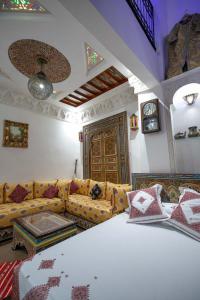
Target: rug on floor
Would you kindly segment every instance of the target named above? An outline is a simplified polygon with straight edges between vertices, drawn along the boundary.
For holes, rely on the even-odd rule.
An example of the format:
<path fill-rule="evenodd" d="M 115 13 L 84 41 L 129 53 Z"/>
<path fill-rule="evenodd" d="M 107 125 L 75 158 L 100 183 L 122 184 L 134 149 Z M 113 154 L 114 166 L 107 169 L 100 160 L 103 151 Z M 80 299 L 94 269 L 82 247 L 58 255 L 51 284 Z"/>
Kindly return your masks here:
<path fill-rule="evenodd" d="M 14 268 L 22 261 L 20 260 L 14 260 L 16 261 L 1 263 L 0 266 L 0 299 L 2 300 L 6 298 L 10 295 L 11 295 L 13 282 L 13 274 Z"/>

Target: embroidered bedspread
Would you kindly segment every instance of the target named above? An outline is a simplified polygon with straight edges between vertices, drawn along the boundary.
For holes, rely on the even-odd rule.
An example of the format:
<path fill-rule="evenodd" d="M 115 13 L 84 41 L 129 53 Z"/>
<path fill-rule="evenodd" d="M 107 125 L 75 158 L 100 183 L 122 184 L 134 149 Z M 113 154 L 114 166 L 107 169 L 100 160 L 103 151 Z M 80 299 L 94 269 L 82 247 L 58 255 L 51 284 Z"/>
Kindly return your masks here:
<path fill-rule="evenodd" d="M 183 234 L 160 225 L 139 225 L 126 223 L 128 215 L 123 213 L 101 224 L 41 252 L 25 262 L 15 271 L 14 290 L 14 299 L 33 300 L 144 300 L 181 300 L 186 299 L 199 300 L 200 290 L 199 280 L 200 276 L 200 243 Z"/>

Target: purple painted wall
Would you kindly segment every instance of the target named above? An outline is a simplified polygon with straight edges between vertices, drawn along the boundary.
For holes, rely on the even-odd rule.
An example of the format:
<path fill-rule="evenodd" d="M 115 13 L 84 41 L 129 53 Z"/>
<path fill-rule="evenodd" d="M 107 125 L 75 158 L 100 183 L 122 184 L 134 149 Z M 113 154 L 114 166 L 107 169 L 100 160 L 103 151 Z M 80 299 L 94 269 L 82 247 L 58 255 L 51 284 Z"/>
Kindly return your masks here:
<path fill-rule="evenodd" d="M 167 0 L 167 29 L 166 33 L 170 32 L 170 31 L 175 24 L 180 21 L 180 20 L 186 13 L 189 14 L 200 13 L 200 1 L 198 0 Z"/>
<path fill-rule="evenodd" d="M 90 1 L 112 27 L 115 32 L 120 36 L 127 45 L 135 54 L 140 60 L 158 80 L 163 80 L 165 71 L 165 38 L 175 24 L 182 18 L 185 13 L 191 14 L 196 12 L 200 13 L 200 0 L 151 0 L 154 7 L 155 19 L 155 34 L 156 38 L 157 52 L 154 51 L 144 33 L 125 0 L 90 0 Z"/>
<path fill-rule="evenodd" d="M 125 0 L 90 0 L 90 1 L 104 18 L 112 27 L 113 29 L 121 38 L 134 53 L 138 58 L 149 70 L 153 74 L 155 78 L 159 80 L 163 78 L 162 69 L 160 66 L 158 59 L 158 53 L 156 53 L 152 47 L 143 31 L 140 26 L 137 20 L 134 16 L 130 8 Z"/>

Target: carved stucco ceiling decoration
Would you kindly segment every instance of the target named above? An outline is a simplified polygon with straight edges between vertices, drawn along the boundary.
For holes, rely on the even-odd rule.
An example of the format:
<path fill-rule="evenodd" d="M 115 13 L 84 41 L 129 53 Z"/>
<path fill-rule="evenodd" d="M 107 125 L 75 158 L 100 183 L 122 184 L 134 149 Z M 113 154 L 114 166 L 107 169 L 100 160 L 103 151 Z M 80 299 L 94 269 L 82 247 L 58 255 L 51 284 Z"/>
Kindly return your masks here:
<path fill-rule="evenodd" d="M 37 63 L 38 58 L 43 58 L 48 62 L 44 66 L 44 72 L 49 80 L 49 81 L 53 83 L 57 83 L 63 81 L 68 78 L 71 72 L 71 68 L 69 63 L 65 56 L 54 47 L 40 41 L 29 39 L 23 39 L 17 41 L 10 45 L 9 50 L 8 48 L 8 53 L 10 60 L 17 70 L 26 76 L 30 77 L 41 71 L 41 66 Z"/>
<path fill-rule="evenodd" d="M 78 118 L 80 123 L 85 123 L 92 120 L 96 119 L 105 114 L 117 111 L 125 107 L 134 101 L 137 101 L 137 98 L 134 93 L 134 89 L 133 89 L 129 87 L 123 87 L 121 91 L 117 94 L 107 98 L 105 100 L 98 103 L 92 104 L 88 107 L 78 112 Z"/>
<path fill-rule="evenodd" d="M 73 123 L 77 123 L 77 114 L 74 112 L 67 109 L 64 109 L 54 104 L 48 102 L 42 101 L 36 101 L 32 98 L 25 95 L 18 94 L 7 89 L 0 88 L 0 104 L 2 104 L 12 106 L 19 108 L 37 113 L 43 115 L 47 116 L 51 118 L 60 120 L 66 122 Z"/>

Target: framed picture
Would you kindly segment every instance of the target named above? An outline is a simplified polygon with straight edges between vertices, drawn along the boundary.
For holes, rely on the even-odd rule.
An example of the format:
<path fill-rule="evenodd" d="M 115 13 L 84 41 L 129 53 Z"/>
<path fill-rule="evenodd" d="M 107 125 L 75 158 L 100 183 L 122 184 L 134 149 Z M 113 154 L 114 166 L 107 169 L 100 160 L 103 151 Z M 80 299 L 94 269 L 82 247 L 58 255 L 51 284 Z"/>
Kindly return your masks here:
<path fill-rule="evenodd" d="M 5 120 L 4 123 L 4 127 L 3 146 L 6 147 L 28 148 L 28 124 Z"/>

